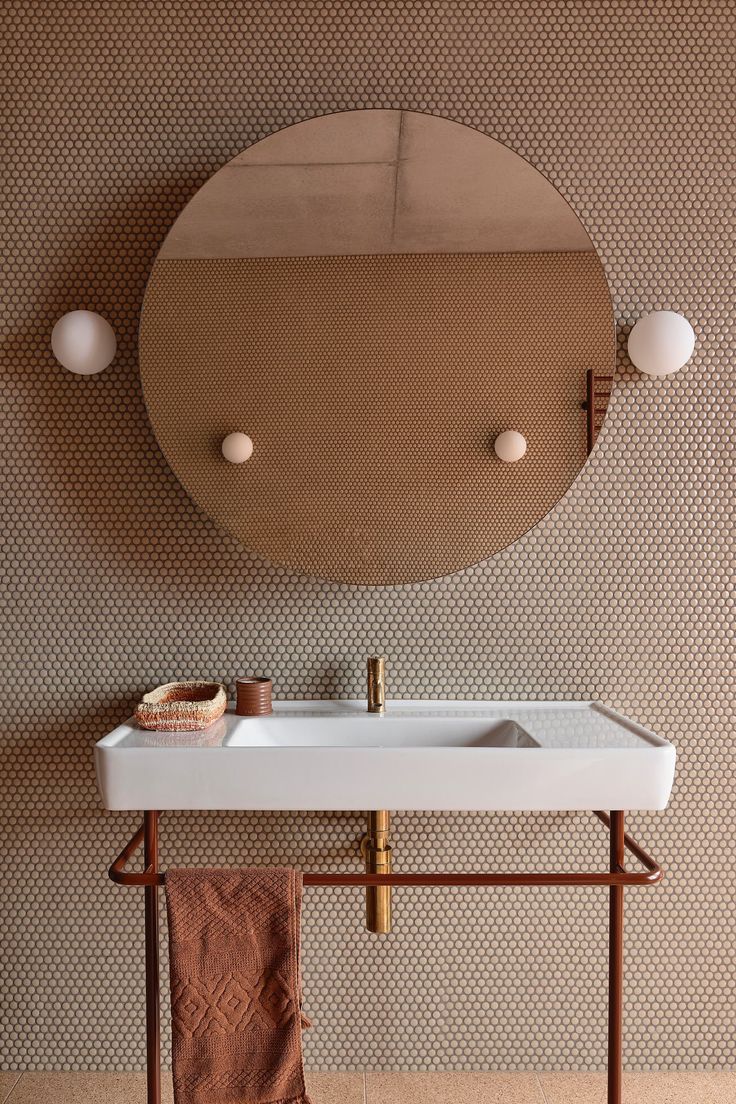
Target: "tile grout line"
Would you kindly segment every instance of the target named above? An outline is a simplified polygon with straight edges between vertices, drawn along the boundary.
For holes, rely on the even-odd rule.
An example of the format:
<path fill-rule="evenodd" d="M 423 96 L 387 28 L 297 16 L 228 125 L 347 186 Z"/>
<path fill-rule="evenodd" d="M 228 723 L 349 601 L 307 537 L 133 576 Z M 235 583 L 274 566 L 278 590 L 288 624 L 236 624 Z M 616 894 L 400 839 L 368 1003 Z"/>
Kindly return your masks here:
<path fill-rule="evenodd" d="M 18 1085 L 23 1075 L 22 1072 L 18 1072 L 16 1080 L 11 1087 L 7 1093 L 2 1099 L 2 1104 L 7 1104 L 7 1103 Z"/>
<path fill-rule="evenodd" d="M 535 1073 L 535 1077 L 543 1099 L 543 1104 L 550 1104 L 545 1090 L 540 1078 L 539 1074 Z"/>
<path fill-rule="evenodd" d="M 367 1075 L 364 1070 L 362 1077 L 363 1077 L 363 1104 L 368 1104 L 367 1089 Z"/>

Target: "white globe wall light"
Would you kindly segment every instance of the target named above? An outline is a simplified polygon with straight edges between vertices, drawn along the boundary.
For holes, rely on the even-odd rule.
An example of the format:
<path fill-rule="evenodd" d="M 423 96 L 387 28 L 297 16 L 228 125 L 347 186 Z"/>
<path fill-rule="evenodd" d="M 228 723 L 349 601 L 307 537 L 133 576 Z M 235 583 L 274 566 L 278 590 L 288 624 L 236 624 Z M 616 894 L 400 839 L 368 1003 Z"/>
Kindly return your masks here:
<path fill-rule="evenodd" d="M 68 370 L 78 375 L 91 375 L 102 371 L 112 362 L 116 353 L 116 339 L 114 331 L 105 318 L 93 312 L 85 310 L 75 310 L 64 315 L 54 325 L 51 336 L 51 345 L 53 353 L 59 363 Z"/>
<path fill-rule="evenodd" d="M 653 377 L 665 377 L 678 371 L 688 362 L 694 352 L 695 336 L 692 326 L 681 314 L 671 311 L 656 311 L 642 317 L 633 327 L 628 337 L 628 351 L 631 361 L 640 372 Z"/>
<path fill-rule="evenodd" d="M 507 463 L 512 463 L 522 459 L 527 450 L 527 442 L 525 437 L 520 432 L 509 430 L 501 433 L 494 441 L 494 449 L 498 458 Z"/>
<path fill-rule="evenodd" d="M 234 432 L 227 435 L 222 442 L 221 449 L 223 457 L 230 463 L 239 464 L 248 460 L 251 456 L 253 452 L 253 441 L 249 436 L 241 432 Z"/>

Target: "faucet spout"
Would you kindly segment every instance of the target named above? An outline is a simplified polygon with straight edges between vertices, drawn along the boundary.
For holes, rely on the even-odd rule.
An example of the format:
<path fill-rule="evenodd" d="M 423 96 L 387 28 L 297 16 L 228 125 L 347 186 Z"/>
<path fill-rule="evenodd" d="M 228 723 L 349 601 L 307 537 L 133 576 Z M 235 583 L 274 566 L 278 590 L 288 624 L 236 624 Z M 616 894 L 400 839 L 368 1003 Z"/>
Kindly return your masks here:
<path fill-rule="evenodd" d="M 368 713 L 383 713 L 385 709 L 385 657 L 370 657 L 367 662 L 368 678 Z"/>

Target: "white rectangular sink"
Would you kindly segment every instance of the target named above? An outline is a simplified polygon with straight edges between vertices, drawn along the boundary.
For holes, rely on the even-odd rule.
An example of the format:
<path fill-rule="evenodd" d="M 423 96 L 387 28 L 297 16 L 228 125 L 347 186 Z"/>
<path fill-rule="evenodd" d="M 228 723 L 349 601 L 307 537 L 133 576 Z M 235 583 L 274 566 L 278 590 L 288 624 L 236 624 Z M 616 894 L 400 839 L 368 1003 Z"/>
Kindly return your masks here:
<path fill-rule="evenodd" d="M 668 801 L 674 775 L 675 749 L 670 743 L 599 703 L 390 700 L 383 715 L 367 714 L 365 701 L 328 701 L 276 702 L 271 717 L 239 718 L 231 709 L 206 731 L 189 733 L 149 732 L 128 721 L 99 741 L 94 753 L 102 800 L 107 809 L 360 810 L 385 809 L 532 810 L 617 809 L 663 809 Z"/>

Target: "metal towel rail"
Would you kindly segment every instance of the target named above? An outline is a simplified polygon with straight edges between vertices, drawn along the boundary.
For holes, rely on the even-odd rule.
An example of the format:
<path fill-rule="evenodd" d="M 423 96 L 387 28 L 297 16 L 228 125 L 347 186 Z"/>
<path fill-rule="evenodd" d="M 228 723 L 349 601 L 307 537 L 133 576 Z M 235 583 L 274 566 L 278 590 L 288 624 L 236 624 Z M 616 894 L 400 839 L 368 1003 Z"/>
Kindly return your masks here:
<path fill-rule="evenodd" d="M 663 869 L 624 829 L 624 813 L 613 810 L 610 814 L 595 812 L 596 817 L 609 829 L 609 871 L 567 872 L 453 872 L 376 874 L 332 872 L 304 872 L 303 885 L 318 887 L 364 887 L 368 886 L 419 887 L 515 886 L 526 887 L 551 886 L 604 886 L 609 888 L 608 964 L 608 1104 L 621 1104 L 622 1056 L 623 950 L 624 887 L 652 885 L 662 881 Z M 147 1104 L 161 1104 L 158 889 L 166 883 L 166 873 L 159 869 L 159 812 L 145 811 L 143 824 L 123 849 L 110 868 L 109 877 L 118 885 L 143 886 L 145 891 L 146 1037 L 147 1071 Z M 125 867 L 142 845 L 144 849 L 143 872 L 128 871 Z M 627 871 L 624 864 L 626 850 L 645 868 L 640 871 Z"/>

